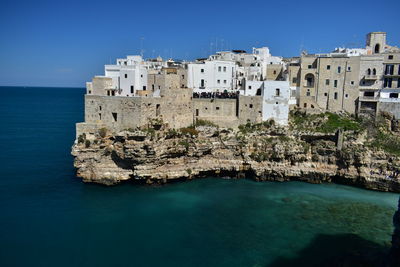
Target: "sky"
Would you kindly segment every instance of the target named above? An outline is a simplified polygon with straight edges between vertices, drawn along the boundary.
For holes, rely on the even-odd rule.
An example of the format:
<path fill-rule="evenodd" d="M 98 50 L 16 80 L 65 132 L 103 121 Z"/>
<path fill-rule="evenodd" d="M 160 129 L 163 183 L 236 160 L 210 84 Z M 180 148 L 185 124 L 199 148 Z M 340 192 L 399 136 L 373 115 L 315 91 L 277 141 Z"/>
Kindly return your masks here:
<path fill-rule="evenodd" d="M 90 81 L 93 76 L 104 74 L 104 65 L 126 56 L 143 53 L 145 58 L 160 56 L 191 60 L 208 55 L 216 50 L 242 49 L 250 51 L 252 47 L 268 46 L 272 55 L 285 57 L 298 56 L 301 50 L 306 50 L 310 53 L 329 52 L 338 46 L 355 47 L 364 47 L 366 33 L 373 31 L 387 31 L 387 42 L 391 45 L 400 46 L 400 23 L 399 18 L 400 0 L 345 0 L 328 1 L 322 0 L 295 0 L 273 1 L 264 0 L 242 1 L 227 0 L 177 1 L 170 0 L 92 1 L 76 0 L 56 1 L 40 1 L 0 0 L 0 86 L 32 86 L 85 87 L 85 82 Z"/>

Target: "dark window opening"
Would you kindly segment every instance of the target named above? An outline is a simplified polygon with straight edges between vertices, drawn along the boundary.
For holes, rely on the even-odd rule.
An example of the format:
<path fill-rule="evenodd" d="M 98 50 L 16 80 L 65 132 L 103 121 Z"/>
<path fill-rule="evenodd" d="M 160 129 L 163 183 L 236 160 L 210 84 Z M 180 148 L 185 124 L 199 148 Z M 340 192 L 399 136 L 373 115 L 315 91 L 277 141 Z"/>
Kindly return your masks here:
<path fill-rule="evenodd" d="M 381 45 L 377 44 L 376 43 L 374 51 L 375 53 L 379 53 L 380 51 L 380 46 Z"/>
<path fill-rule="evenodd" d="M 220 108 L 221 107 L 216 107 L 216 110 L 219 110 Z"/>
<path fill-rule="evenodd" d="M 102 106 L 99 106 L 99 110 L 101 111 L 102 110 Z"/>
<path fill-rule="evenodd" d="M 336 80 L 334 80 L 334 87 L 337 87 L 338 83 L 338 81 Z"/>
<path fill-rule="evenodd" d="M 389 98 L 398 98 L 399 94 L 397 93 L 390 93 L 389 96 Z"/>
<path fill-rule="evenodd" d="M 393 58 L 393 55 L 389 55 L 388 58 L 390 60 L 394 59 Z"/>
<path fill-rule="evenodd" d="M 371 75 L 371 70 L 370 67 L 367 71 L 367 75 Z"/>
<path fill-rule="evenodd" d="M 304 103 L 304 108 L 307 108 L 307 103 Z"/>
<path fill-rule="evenodd" d="M 364 96 L 367 97 L 374 97 L 374 92 L 364 92 Z"/>
<path fill-rule="evenodd" d="M 338 73 L 341 73 L 341 68 L 340 65 L 337 69 Z"/>
<path fill-rule="evenodd" d="M 117 113 L 112 113 L 112 115 L 115 123 L 116 121 L 117 123 Z"/>
<path fill-rule="evenodd" d="M 330 65 L 327 65 L 327 70 L 330 70 Z"/>
<path fill-rule="evenodd" d="M 124 77 L 127 78 L 128 76 L 129 75 L 125 74 Z"/>
<path fill-rule="evenodd" d="M 196 109 L 196 116 L 199 116 L 199 109 Z"/>
<path fill-rule="evenodd" d="M 334 99 L 336 100 L 338 97 L 338 93 L 336 91 L 334 94 Z"/>
<path fill-rule="evenodd" d="M 327 78 L 325 84 L 328 85 L 330 84 L 330 80 L 328 79 Z"/>
<path fill-rule="evenodd" d="M 133 95 L 134 92 L 134 86 L 130 86 L 130 90 Z"/>
<path fill-rule="evenodd" d="M 146 90 L 146 86 L 143 86 L 143 90 Z"/>
<path fill-rule="evenodd" d="M 103 119 L 102 118 L 102 116 L 100 112 L 99 114 L 99 120 Z"/>
<path fill-rule="evenodd" d="M 373 75 L 376 75 L 376 69 L 374 67 L 373 71 Z"/>
<path fill-rule="evenodd" d="M 253 108 L 253 104 L 249 104 L 249 107 L 252 108 Z"/>
<path fill-rule="evenodd" d="M 280 96 L 280 90 L 278 87 L 275 92 L 275 96 Z"/>

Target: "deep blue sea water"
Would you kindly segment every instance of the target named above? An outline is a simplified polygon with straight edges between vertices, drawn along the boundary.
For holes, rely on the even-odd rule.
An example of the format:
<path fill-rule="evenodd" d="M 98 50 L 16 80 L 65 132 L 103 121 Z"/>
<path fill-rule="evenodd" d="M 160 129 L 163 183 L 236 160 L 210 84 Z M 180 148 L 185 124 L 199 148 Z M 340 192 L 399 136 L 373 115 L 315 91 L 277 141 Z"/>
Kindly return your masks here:
<path fill-rule="evenodd" d="M 376 192 L 335 184 L 318 185 L 296 182 L 280 183 L 266 182 L 260 183 L 248 180 L 229 180 L 210 178 L 183 183 L 175 183 L 160 187 L 151 187 L 127 184 L 110 187 L 82 183 L 75 175 L 70 149 L 74 139 L 75 123 L 83 120 L 83 99 L 84 89 L 68 88 L 38 88 L 0 87 L 0 266 L 290 266 L 295 262 L 302 262 L 308 266 L 343 250 L 355 250 L 360 247 L 384 249 L 390 245 L 392 218 L 398 199 L 398 194 Z"/>

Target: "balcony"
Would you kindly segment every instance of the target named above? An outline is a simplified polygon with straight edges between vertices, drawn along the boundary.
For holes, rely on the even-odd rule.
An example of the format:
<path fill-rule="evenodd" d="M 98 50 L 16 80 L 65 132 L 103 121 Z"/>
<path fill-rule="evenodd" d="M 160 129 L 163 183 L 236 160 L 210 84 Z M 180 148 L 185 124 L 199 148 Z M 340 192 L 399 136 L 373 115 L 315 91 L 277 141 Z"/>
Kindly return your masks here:
<path fill-rule="evenodd" d="M 379 96 L 360 96 L 359 99 L 360 103 L 361 101 L 364 102 L 377 102 L 379 100 Z"/>
<path fill-rule="evenodd" d="M 364 79 L 367 80 L 377 80 L 378 78 L 378 76 L 376 75 L 368 75 L 368 74 L 364 76 Z"/>

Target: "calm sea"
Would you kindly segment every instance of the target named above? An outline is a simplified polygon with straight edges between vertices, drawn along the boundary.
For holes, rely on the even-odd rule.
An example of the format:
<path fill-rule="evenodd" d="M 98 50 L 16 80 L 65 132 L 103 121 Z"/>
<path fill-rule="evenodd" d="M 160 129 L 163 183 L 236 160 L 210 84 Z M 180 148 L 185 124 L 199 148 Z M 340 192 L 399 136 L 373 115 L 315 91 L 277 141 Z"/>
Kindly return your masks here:
<path fill-rule="evenodd" d="M 392 228 L 392 217 L 397 204 L 398 194 L 374 192 L 340 185 L 315 185 L 297 182 L 279 183 L 267 182 L 259 183 L 248 180 L 229 180 L 210 178 L 158 187 L 150 187 L 127 184 L 109 187 L 82 183 L 75 175 L 70 149 L 74 139 L 75 123 L 83 120 L 83 89 L 69 88 L 38 88 L 0 87 L 0 266 L 291 266 L 295 262 L 306 263 L 310 266 L 341 252 L 361 248 L 386 249 L 390 244 Z"/>

